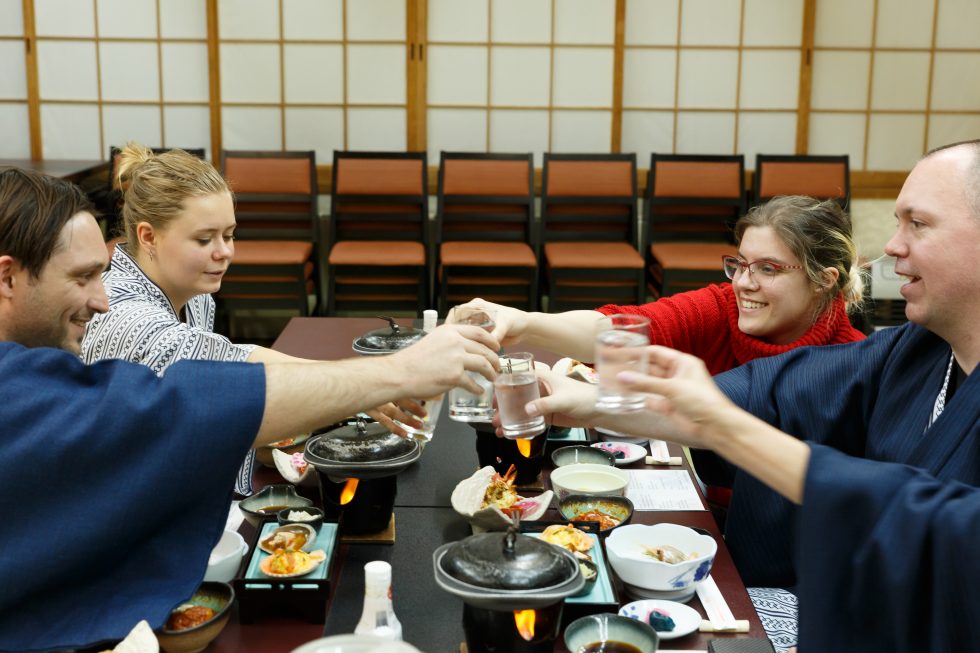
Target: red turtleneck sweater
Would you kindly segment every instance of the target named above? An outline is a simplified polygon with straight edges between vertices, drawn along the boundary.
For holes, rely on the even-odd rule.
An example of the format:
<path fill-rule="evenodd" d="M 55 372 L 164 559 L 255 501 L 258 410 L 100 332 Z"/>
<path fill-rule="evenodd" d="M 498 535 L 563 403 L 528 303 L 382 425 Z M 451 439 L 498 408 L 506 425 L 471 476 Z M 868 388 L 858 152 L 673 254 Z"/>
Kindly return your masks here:
<path fill-rule="evenodd" d="M 711 286 L 662 298 L 655 302 L 637 306 L 606 305 L 595 310 L 607 315 L 619 313 L 638 314 L 651 319 L 650 343 L 662 345 L 702 358 L 711 374 L 718 374 L 757 358 L 772 356 L 800 347 L 846 343 L 864 339 L 864 335 L 852 326 L 848 319 L 842 298 L 837 296 L 829 308 L 805 334 L 794 342 L 782 345 L 775 345 L 746 334 L 738 329 L 738 310 L 735 294 L 731 284 Z"/>

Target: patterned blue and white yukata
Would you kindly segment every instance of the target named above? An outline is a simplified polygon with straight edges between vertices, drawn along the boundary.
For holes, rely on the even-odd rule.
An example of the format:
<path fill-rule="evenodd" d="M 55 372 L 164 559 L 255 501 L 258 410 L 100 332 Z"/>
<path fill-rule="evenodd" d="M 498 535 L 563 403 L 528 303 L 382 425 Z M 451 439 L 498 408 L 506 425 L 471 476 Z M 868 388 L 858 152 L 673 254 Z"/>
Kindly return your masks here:
<path fill-rule="evenodd" d="M 257 346 L 236 344 L 219 334 L 214 333 L 215 305 L 213 298 L 208 294 L 196 295 L 184 307 L 183 316 L 178 315 L 166 294 L 146 275 L 126 249 L 126 245 L 122 243 L 115 247 L 110 268 L 102 275 L 111 308 L 108 313 L 97 315 L 89 322 L 82 345 L 82 359 L 87 363 L 105 359 L 121 359 L 149 366 L 158 377 L 173 363 L 184 359 L 244 362 Z M 247 496 L 251 494 L 251 481 L 255 453 L 250 450 L 240 469 L 235 488 L 238 495 Z"/>

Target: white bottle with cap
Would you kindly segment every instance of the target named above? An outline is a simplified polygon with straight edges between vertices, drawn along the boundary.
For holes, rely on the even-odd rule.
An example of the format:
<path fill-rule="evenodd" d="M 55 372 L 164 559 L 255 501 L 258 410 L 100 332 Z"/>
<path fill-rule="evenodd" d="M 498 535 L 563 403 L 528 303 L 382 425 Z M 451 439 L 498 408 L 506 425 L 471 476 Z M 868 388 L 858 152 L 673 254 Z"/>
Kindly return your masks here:
<path fill-rule="evenodd" d="M 429 333 L 436 328 L 438 320 L 438 312 L 433 309 L 428 309 L 423 311 L 423 324 L 422 329 L 425 333 Z"/>
<path fill-rule="evenodd" d="M 365 583 L 365 594 L 362 615 L 353 633 L 360 635 L 371 635 L 393 640 L 402 640 L 402 627 L 393 610 L 391 586 L 391 565 L 384 561 L 372 561 L 364 565 Z"/>

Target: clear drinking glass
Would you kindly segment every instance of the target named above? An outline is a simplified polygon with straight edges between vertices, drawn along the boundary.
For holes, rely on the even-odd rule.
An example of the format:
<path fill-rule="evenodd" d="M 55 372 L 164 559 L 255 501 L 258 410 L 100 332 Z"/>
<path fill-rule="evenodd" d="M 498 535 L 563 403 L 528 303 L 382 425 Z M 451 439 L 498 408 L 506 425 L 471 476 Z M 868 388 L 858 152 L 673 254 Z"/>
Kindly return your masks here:
<path fill-rule="evenodd" d="M 494 388 L 493 383 L 478 373 L 468 372 L 469 376 L 479 385 L 482 390 L 480 394 L 473 394 L 461 388 L 453 388 L 448 392 L 449 408 L 449 415 L 452 420 L 463 422 L 490 422 L 493 416 L 493 400 Z M 493 330 L 495 324 L 493 311 L 483 308 L 458 306 L 453 308 L 447 322 L 452 323 L 479 326 L 489 332 Z"/>
<path fill-rule="evenodd" d="M 535 372 L 533 354 L 525 352 L 506 354 L 500 357 L 501 370 L 494 383 L 498 412 L 504 436 L 510 439 L 527 439 L 543 433 L 546 427 L 543 415 L 531 417 L 525 411 L 525 404 L 540 397 L 539 389 Z"/>
<path fill-rule="evenodd" d="M 443 402 L 445 397 L 445 393 L 438 395 L 438 396 L 416 401 L 423 401 L 427 414 L 424 418 L 419 418 L 423 425 L 421 429 L 407 425 L 397 420 L 393 420 L 402 428 L 414 439 L 424 443 L 431 441 L 441 412 Z"/>
<path fill-rule="evenodd" d="M 625 390 L 616 379 L 618 373 L 624 371 L 647 373 L 647 359 L 645 347 L 649 344 L 649 319 L 638 315 L 616 314 L 607 316 L 600 320 L 595 347 L 595 363 L 599 380 L 596 407 L 608 412 L 621 413 L 639 411 L 643 406 L 645 398 L 644 394 Z"/>

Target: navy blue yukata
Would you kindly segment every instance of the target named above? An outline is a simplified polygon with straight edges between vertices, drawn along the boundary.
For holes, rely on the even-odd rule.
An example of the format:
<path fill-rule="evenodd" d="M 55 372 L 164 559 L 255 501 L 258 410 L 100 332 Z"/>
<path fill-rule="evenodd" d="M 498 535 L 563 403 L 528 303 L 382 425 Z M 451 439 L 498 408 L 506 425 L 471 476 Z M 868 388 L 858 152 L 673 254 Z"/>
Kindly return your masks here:
<path fill-rule="evenodd" d="M 237 469 L 257 434 L 265 405 L 264 366 L 245 363 L 178 362 L 159 378 L 146 366 L 107 360 L 88 366 L 66 351 L 44 348 L 29 349 L 4 341 L 0 345 L 0 494 L 5 506 L 0 551 L 0 650 L 40 650 L 77 647 L 123 637 L 142 618 L 158 629 L 176 604 L 190 596 L 204 576 L 210 552 L 223 531 Z"/>

